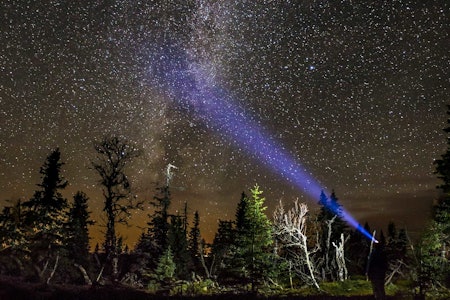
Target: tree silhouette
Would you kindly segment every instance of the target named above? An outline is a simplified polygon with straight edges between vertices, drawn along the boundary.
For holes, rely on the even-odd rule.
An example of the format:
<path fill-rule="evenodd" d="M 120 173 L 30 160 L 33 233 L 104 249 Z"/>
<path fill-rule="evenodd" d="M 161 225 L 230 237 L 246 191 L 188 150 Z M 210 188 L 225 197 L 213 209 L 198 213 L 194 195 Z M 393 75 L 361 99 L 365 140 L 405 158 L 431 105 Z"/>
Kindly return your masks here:
<path fill-rule="evenodd" d="M 136 208 L 138 204 L 131 196 L 131 186 L 126 171 L 126 167 L 141 153 L 128 142 L 117 137 L 106 137 L 94 144 L 94 147 L 97 154 L 96 158 L 91 163 L 93 168 L 101 178 L 99 182 L 103 190 L 104 202 L 104 206 L 103 210 L 106 215 L 106 229 L 104 245 L 107 260 L 116 259 L 118 255 L 116 229 L 116 224 L 127 224 L 128 217 L 130 216 L 130 209 Z"/>
<path fill-rule="evenodd" d="M 169 229 L 168 234 L 168 244 L 172 251 L 174 261 L 177 267 L 176 274 L 178 279 L 188 279 L 189 275 L 190 259 L 190 255 L 188 249 L 188 244 L 187 239 L 186 232 L 183 225 L 183 218 L 177 215 L 175 216 L 171 216 L 171 220 Z"/>
<path fill-rule="evenodd" d="M 200 256 L 204 254 L 201 251 L 201 247 L 200 242 L 201 244 L 200 223 L 200 219 L 198 211 L 197 210 L 194 214 L 194 220 L 193 225 L 189 233 L 188 246 L 191 257 L 191 260 L 193 264 L 194 269 L 197 273 L 201 268 L 201 263 Z"/>
<path fill-rule="evenodd" d="M 322 268 L 323 280 L 337 280 L 338 265 L 335 259 L 333 243 L 337 244 L 340 240 L 340 234 L 348 232 L 348 227 L 347 225 L 341 216 L 341 206 L 336 196 L 334 190 L 328 199 L 322 190 L 320 197 L 319 203 L 321 206 L 317 219 L 320 225 L 320 251 L 322 258 L 322 262 L 318 265 Z"/>
<path fill-rule="evenodd" d="M 31 256 L 35 269 L 40 280 L 43 280 L 46 276 L 48 282 L 55 273 L 50 271 L 48 267 L 51 260 L 54 260 L 54 271 L 57 268 L 59 259 L 59 249 L 64 246 L 65 238 L 65 225 L 67 221 L 66 215 L 64 211 L 67 207 L 67 200 L 61 195 L 60 190 L 64 189 L 68 184 L 61 174 L 61 167 L 65 164 L 61 162 L 61 154 L 58 147 L 48 155 L 45 162 L 40 171 L 42 182 L 36 186 L 41 188 L 35 192 L 33 197 L 28 201 L 24 202 L 24 207 L 28 208 L 26 215 L 25 222 L 29 229 L 29 237 Z"/>
<path fill-rule="evenodd" d="M 89 233 L 88 226 L 93 225 L 93 221 L 89 219 L 90 212 L 88 210 L 88 206 L 87 204 L 88 198 L 85 193 L 78 191 L 73 198 L 73 203 L 68 214 L 68 235 L 67 248 L 69 251 L 70 258 L 78 265 L 87 266 L 89 259 Z"/>
<path fill-rule="evenodd" d="M 233 221 L 218 220 L 218 228 L 214 238 L 212 246 L 212 256 L 213 260 L 212 265 L 212 275 L 216 274 L 222 277 L 225 277 L 227 273 L 231 268 L 231 260 L 234 255 L 235 251 L 235 231 L 233 227 Z"/>
<path fill-rule="evenodd" d="M 166 180 L 165 184 L 156 188 L 156 195 L 154 195 L 153 199 L 150 203 L 156 210 L 149 216 L 151 220 L 147 223 L 148 227 L 147 232 L 141 236 L 140 251 L 147 252 L 151 251 L 157 258 L 164 253 L 168 245 L 168 235 L 170 227 L 169 218 L 170 217 L 169 210 L 171 202 L 170 182 L 173 176 L 172 169 L 178 168 L 171 164 L 168 164 L 165 171 Z M 186 214 L 187 206 L 185 206 L 183 224 L 184 231 L 186 232 L 187 228 L 187 218 Z"/>
<path fill-rule="evenodd" d="M 445 284 L 450 287 L 450 266 L 448 265 L 450 241 L 450 134 L 450 118 L 446 120 L 448 125 L 444 130 L 447 134 L 447 150 L 440 158 L 434 162 L 436 169 L 435 173 L 442 182 L 437 188 L 442 192 L 434 206 L 432 219 L 421 239 L 418 251 L 416 255 L 418 263 L 417 268 L 417 281 L 422 295 L 429 286 Z M 450 105 L 447 106 L 447 115 L 450 115 Z"/>
<path fill-rule="evenodd" d="M 260 190 L 258 185 L 256 185 L 250 190 L 251 194 L 251 198 L 246 197 L 242 200 L 243 204 L 238 208 L 237 216 L 240 216 L 240 209 L 242 209 L 242 228 L 237 228 L 236 245 L 237 250 L 235 256 L 236 264 L 240 265 L 240 275 L 243 280 L 250 280 L 253 292 L 261 284 L 263 280 L 267 278 L 270 273 L 272 257 L 269 246 L 273 244 L 272 233 L 272 224 L 264 212 L 266 208 L 264 205 L 265 198 L 261 197 L 263 191 Z"/>

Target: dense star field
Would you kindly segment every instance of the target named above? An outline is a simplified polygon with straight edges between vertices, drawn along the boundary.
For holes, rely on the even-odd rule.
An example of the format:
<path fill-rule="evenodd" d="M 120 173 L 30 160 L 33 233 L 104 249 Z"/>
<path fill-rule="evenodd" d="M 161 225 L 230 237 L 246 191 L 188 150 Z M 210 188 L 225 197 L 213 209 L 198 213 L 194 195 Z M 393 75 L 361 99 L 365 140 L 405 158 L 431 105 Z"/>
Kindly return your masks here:
<path fill-rule="evenodd" d="M 286 202 L 298 198 L 312 205 L 318 201 L 319 195 L 313 199 L 225 135 L 211 127 L 214 117 L 194 103 L 187 104 L 177 98 L 176 88 L 161 77 L 161 70 L 193 70 L 201 70 L 203 83 L 221 90 L 246 119 L 259 125 L 264 132 L 289 153 L 330 193 L 333 188 L 344 207 L 362 223 L 367 221 L 373 226 L 384 226 L 390 220 L 412 232 L 420 230 L 429 215 L 430 205 L 437 196 L 433 162 L 445 149 L 446 104 L 449 104 L 448 41 L 449 1 L 350 1 L 193 1 L 72 1 L 52 0 L 46 1 L 4 0 L 0 6 L 0 205 L 10 200 L 31 198 L 39 180 L 39 169 L 52 149 L 60 147 L 65 165 L 62 172 L 70 184 L 64 194 L 69 199 L 78 189 L 88 193 L 94 218 L 101 222 L 102 197 L 97 175 L 89 166 L 95 154 L 92 142 L 106 135 L 123 136 L 142 150 L 142 156 L 128 169 L 137 198 L 151 200 L 155 192 L 155 183 L 164 181 L 164 168 L 169 162 L 177 167 L 172 181 L 173 211 L 188 203 L 190 214 L 199 209 L 204 237 L 211 241 L 219 219 L 232 219 L 241 192 L 258 183 L 265 192 L 269 213 L 281 197 Z M 124 233 L 132 244 L 147 220 L 152 208 L 147 204 L 148 210 L 133 212 L 133 226 Z M 101 235 L 99 226 L 92 229 L 95 238 Z M 174 54 L 184 62 L 173 60 Z"/>

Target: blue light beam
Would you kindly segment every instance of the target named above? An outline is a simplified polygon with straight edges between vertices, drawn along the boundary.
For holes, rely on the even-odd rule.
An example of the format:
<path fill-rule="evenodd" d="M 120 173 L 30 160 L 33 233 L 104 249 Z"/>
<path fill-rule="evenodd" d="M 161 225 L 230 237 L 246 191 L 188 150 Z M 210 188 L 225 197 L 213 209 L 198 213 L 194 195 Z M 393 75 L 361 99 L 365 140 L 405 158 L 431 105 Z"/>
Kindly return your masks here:
<path fill-rule="evenodd" d="M 159 57 L 163 67 L 156 72 L 158 78 L 165 89 L 180 105 L 195 113 L 208 128 L 225 137 L 257 159 L 274 172 L 295 185 L 299 189 L 314 199 L 319 196 L 323 188 L 305 168 L 301 163 L 294 159 L 292 155 L 278 143 L 241 107 L 234 105 L 232 100 L 226 92 L 215 84 L 211 77 L 205 74 L 205 68 L 200 64 L 188 63 L 183 52 L 172 49 Z M 335 214 L 339 214 L 349 225 L 357 229 L 368 239 L 372 240 L 372 236 L 342 207 L 338 208 L 330 205 L 326 207 Z"/>

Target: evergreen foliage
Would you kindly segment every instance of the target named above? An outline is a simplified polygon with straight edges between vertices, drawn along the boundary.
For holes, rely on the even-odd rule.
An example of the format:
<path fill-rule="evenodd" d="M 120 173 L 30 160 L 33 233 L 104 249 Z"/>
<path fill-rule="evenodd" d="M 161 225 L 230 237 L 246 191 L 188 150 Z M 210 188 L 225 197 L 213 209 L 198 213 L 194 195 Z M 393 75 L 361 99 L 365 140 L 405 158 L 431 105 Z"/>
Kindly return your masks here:
<path fill-rule="evenodd" d="M 188 248 L 187 238 L 185 229 L 183 225 L 183 218 L 180 216 L 171 216 L 171 221 L 169 230 L 168 235 L 168 244 L 173 254 L 173 259 L 177 267 L 176 272 L 176 277 L 180 279 L 188 279 L 189 275 L 189 270 L 191 263 Z"/>
<path fill-rule="evenodd" d="M 90 212 L 88 210 L 88 203 L 87 205 L 88 198 L 85 193 L 78 191 L 73 198 L 73 203 L 68 214 L 67 237 L 67 249 L 72 260 L 77 264 L 84 266 L 88 265 L 89 257 L 89 231 L 88 226 L 93 225 L 93 221 L 89 219 Z"/>
<path fill-rule="evenodd" d="M 25 214 L 21 200 L 17 200 L 13 205 L 9 206 L 5 206 L 0 214 L 0 251 L 5 251 L 6 249 L 10 249 L 13 251 L 21 251 L 26 250 L 27 244 L 27 240 L 26 231 L 24 225 Z"/>
<path fill-rule="evenodd" d="M 154 273 L 154 279 L 158 280 L 161 283 L 169 283 L 175 280 L 175 273 L 177 268 L 176 264 L 174 261 L 174 257 L 171 250 L 170 245 L 163 253 L 159 259 L 157 266 Z"/>
<path fill-rule="evenodd" d="M 53 275 L 48 266 L 52 264 L 57 267 L 59 259 L 59 252 L 65 244 L 65 225 L 67 221 L 65 210 L 67 207 L 67 201 L 62 195 L 60 191 L 66 187 L 68 183 L 63 177 L 61 173 L 61 167 L 65 164 L 61 162 L 61 154 L 58 147 L 48 155 L 45 162 L 40 171 L 42 182 L 37 185 L 40 189 L 35 192 L 33 197 L 28 201 L 24 202 L 23 205 L 26 209 L 25 216 L 25 222 L 31 260 L 35 271 L 35 278 L 42 281 L 46 279 L 49 280 Z"/>
<path fill-rule="evenodd" d="M 416 284 L 420 290 L 420 294 L 423 294 L 432 287 L 435 287 L 444 284 L 448 285 L 448 281 L 450 278 L 449 274 L 450 270 L 446 256 L 445 249 L 445 245 L 449 238 L 443 233 L 443 225 L 435 221 L 432 221 L 424 233 L 419 244 L 419 246 L 416 251 L 417 267 L 415 278 Z"/>
<path fill-rule="evenodd" d="M 61 168 L 65 164 L 61 162 L 61 154 L 58 148 L 48 155 L 46 160 L 40 171 L 42 182 L 37 185 L 41 189 L 36 191 L 34 195 L 30 200 L 23 203 L 24 207 L 27 208 L 25 221 L 33 233 L 34 246 L 44 248 L 42 249 L 53 248 L 62 245 L 64 238 L 64 225 L 66 221 L 65 215 L 63 212 L 67 207 L 67 200 L 62 195 L 60 191 L 66 187 L 68 183 L 63 177 L 61 173 Z"/>
<path fill-rule="evenodd" d="M 236 216 L 235 214 L 236 219 L 235 221 L 237 233 L 238 235 L 245 232 L 244 231 L 251 225 L 249 224 L 250 220 L 248 218 L 247 214 L 248 198 L 244 191 L 242 192 L 240 200 L 238 203 L 236 211 Z"/>
<path fill-rule="evenodd" d="M 434 163 L 436 167 L 436 171 L 437 177 L 443 182 L 438 187 L 444 194 L 448 195 L 450 192 L 450 135 L 447 135 L 447 148 L 446 153 L 442 154 L 441 158 L 436 160 Z M 450 117 L 447 120 L 448 127 L 444 128 L 444 132 L 448 134 L 450 133 Z M 450 115 L 450 104 L 447 107 L 447 115 Z"/>
<path fill-rule="evenodd" d="M 107 218 L 104 255 L 97 244 L 94 255 L 89 253 L 89 225 L 93 224 L 89 217 L 88 198 L 83 192 L 77 192 L 70 207 L 61 192 L 69 185 L 62 175 L 61 153 L 57 148 L 49 154 L 40 170 L 41 180 L 36 191 L 28 201 L 18 201 L 4 208 L 0 214 L 0 274 L 18 275 L 44 282 L 88 283 L 95 267 L 93 263 L 97 262 L 97 277 L 101 282 L 104 266 L 99 262 L 104 258 L 116 261 L 111 265 L 116 275 L 113 279 L 137 288 L 132 282 L 156 284 L 157 289 L 171 285 L 175 290 L 175 279 L 185 280 L 182 286 L 203 287 L 201 276 L 191 276 L 204 272 L 209 281 L 208 286 L 216 286 L 216 283 L 237 285 L 248 291 L 249 285 L 255 291 L 262 286 L 276 285 L 286 279 L 292 287 L 293 276 L 287 276 L 288 271 L 292 271 L 277 254 L 282 254 L 285 259 L 287 246 L 274 243 L 273 226 L 265 214 L 264 196 L 257 184 L 250 191 L 249 196 L 242 193 L 236 209 L 235 220 L 229 221 L 219 220 L 218 229 L 209 252 L 204 250 L 204 242 L 201 237 L 199 212 L 195 211 L 192 227 L 188 228 L 186 204 L 183 215 L 171 215 L 169 211 L 172 198 L 169 187 L 172 165 L 168 165 L 166 186 L 158 187 L 152 203 L 156 210 L 150 217 L 148 230 L 142 234 L 134 251 L 130 253 L 122 238 L 116 233 L 115 224 L 125 223 L 136 204 L 130 196 L 131 189 L 125 167 L 138 155 L 138 151 L 125 141 L 114 137 L 105 139 L 95 144 L 97 156 L 91 166 L 100 176 L 105 200 L 103 209 Z M 393 222 L 389 223 L 386 238 L 381 230 L 379 242 L 386 245 L 386 253 L 390 263 L 387 275 L 392 283 L 409 272 L 422 295 L 431 288 L 450 284 L 449 249 L 450 221 L 450 137 L 448 150 L 436 163 L 436 173 L 443 183 L 438 187 L 442 193 L 433 209 L 433 218 L 417 246 L 413 258 L 407 257 L 408 239 L 405 229 L 397 229 Z M 319 202 L 321 207 L 314 224 L 309 214 L 305 222 L 306 250 L 311 249 L 311 258 L 314 263 L 313 273 L 329 281 L 337 281 L 335 259 L 338 247 L 329 246 L 339 242 L 342 233 L 349 235 L 345 248 L 345 255 L 339 256 L 348 262 L 351 276 L 364 275 L 371 242 L 357 230 L 350 232 L 341 215 L 341 206 L 334 190 L 329 198 L 322 191 Z M 299 276 L 296 284 L 306 284 Z M 364 230 L 371 232 L 367 222 Z M 390 276 L 399 270 L 398 277 Z M 414 262 L 416 269 L 409 268 Z M 450 126 L 444 130 L 450 132 Z"/>
<path fill-rule="evenodd" d="M 386 251 L 388 258 L 389 262 L 401 261 L 405 261 L 407 252 L 408 240 L 405 229 L 397 230 L 394 222 L 390 222 L 388 225 L 388 233 L 386 245 Z"/>
<path fill-rule="evenodd" d="M 234 258 L 235 264 L 239 265 L 239 276 L 244 280 L 251 282 L 252 290 L 255 290 L 257 286 L 263 283 L 270 275 L 273 264 L 273 255 L 270 248 L 273 242 L 272 231 L 272 224 L 264 212 L 266 208 L 264 205 L 265 198 L 260 195 L 264 192 L 260 190 L 258 185 L 256 185 L 250 190 L 251 194 L 251 198 L 244 197 L 241 201 L 242 205 L 238 206 L 237 216 L 243 216 L 239 223 L 241 227 L 237 227 L 236 244 L 236 252 Z"/>
<path fill-rule="evenodd" d="M 188 242 L 189 243 L 188 247 L 193 265 L 194 271 L 199 272 L 201 269 L 201 265 L 200 256 L 204 254 L 201 251 L 200 243 L 203 241 L 201 241 L 200 226 L 200 219 L 198 211 L 197 210 L 194 214 L 194 218 L 193 225 L 189 233 L 189 237 Z"/>
<path fill-rule="evenodd" d="M 217 274 L 221 278 L 227 277 L 227 273 L 231 268 L 231 260 L 234 255 L 235 251 L 235 231 L 233 227 L 233 221 L 219 220 L 218 227 L 217 231 L 214 238 L 212 246 L 212 256 L 214 261 L 213 268 L 213 274 Z"/>
<path fill-rule="evenodd" d="M 371 241 L 358 230 L 353 230 L 350 234 L 346 249 L 347 249 L 346 255 L 348 259 L 348 267 L 350 275 L 351 274 L 364 276 L 367 268 L 367 263 L 370 249 L 370 245 Z M 371 229 L 367 221 L 364 226 L 365 231 L 370 233 Z"/>
<path fill-rule="evenodd" d="M 151 203 L 155 208 L 154 214 L 150 216 L 150 220 L 148 223 L 148 236 L 154 243 L 158 247 L 157 252 L 157 256 L 161 255 L 167 248 L 168 242 L 169 220 L 169 209 L 171 202 L 171 195 L 170 190 L 168 185 L 157 188 L 157 193 L 154 197 Z"/>
<path fill-rule="evenodd" d="M 447 150 L 440 158 L 434 162 L 437 176 L 442 182 L 438 187 L 442 193 L 433 208 L 433 218 L 424 235 L 421 241 L 419 252 L 420 261 L 418 274 L 419 281 L 424 278 L 429 278 L 429 283 L 435 285 L 445 284 L 448 287 L 450 287 L 450 267 L 448 261 L 450 254 L 449 250 L 450 246 L 450 134 L 450 118 L 446 120 L 448 125 L 444 130 L 447 135 Z M 447 115 L 450 115 L 450 105 L 448 105 Z"/>

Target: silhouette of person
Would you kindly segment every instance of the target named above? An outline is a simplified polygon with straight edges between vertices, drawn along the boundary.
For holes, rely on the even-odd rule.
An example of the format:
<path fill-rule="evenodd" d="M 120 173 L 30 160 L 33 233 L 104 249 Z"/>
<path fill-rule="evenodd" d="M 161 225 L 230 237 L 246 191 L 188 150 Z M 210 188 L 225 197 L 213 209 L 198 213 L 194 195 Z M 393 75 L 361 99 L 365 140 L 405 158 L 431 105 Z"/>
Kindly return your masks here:
<path fill-rule="evenodd" d="M 387 258 L 384 247 L 384 243 L 376 243 L 374 248 L 369 257 L 367 272 L 368 277 L 372 284 L 373 291 L 375 299 L 386 299 L 384 285 L 385 281 L 385 277 L 388 266 Z"/>

